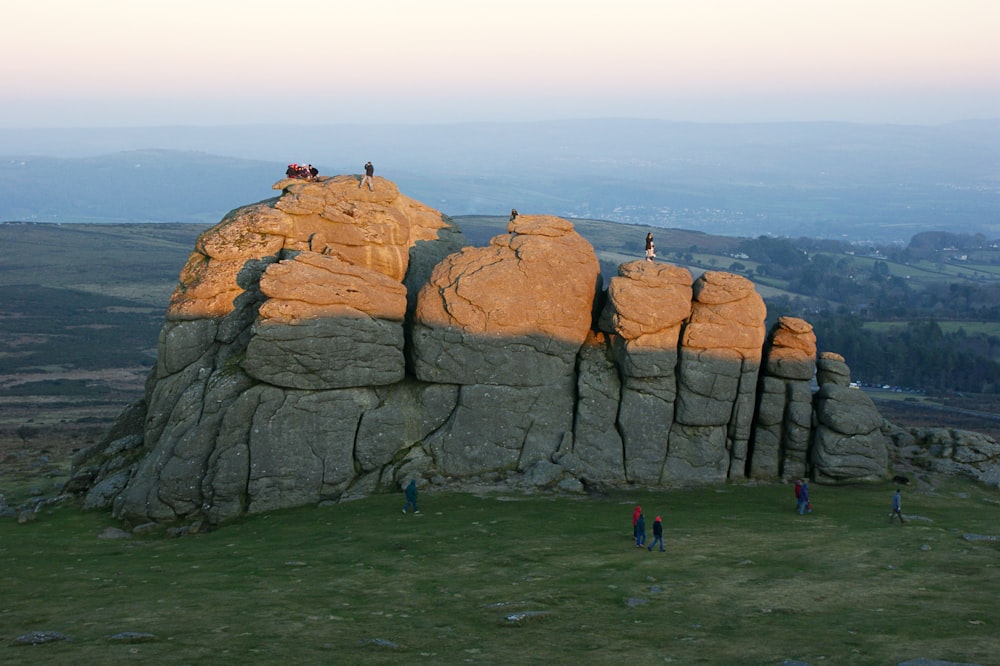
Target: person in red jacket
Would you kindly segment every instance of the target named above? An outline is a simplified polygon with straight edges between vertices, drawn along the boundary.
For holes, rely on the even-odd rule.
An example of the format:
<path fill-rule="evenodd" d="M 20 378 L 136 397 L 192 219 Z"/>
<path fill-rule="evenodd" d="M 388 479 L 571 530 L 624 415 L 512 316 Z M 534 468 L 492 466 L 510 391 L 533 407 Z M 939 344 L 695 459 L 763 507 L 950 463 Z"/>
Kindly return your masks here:
<path fill-rule="evenodd" d="M 639 517 L 642 513 L 641 506 L 637 505 L 634 510 L 632 518 L 633 530 L 633 539 L 636 539 L 636 527 Z"/>

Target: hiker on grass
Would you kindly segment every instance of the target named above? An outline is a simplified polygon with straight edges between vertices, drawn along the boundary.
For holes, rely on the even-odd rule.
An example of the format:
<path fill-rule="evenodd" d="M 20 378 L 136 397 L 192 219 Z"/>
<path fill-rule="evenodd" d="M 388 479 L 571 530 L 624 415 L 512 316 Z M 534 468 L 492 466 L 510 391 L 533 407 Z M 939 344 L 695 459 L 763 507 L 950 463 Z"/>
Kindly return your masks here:
<path fill-rule="evenodd" d="M 892 499 L 892 511 L 890 514 L 890 522 L 893 522 L 894 518 L 898 515 L 901 525 L 905 522 L 901 512 L 901 495 L 900 490 L 897 489 Z"/>
<path fill-rule="evenodd" d="M 660 552 L 664 552 L 663 537 L 663 530 L 661 516 L 656 516 L 653 527 L 653 533 L 654 539 L 652 543 L 647 547 L 650 552 L 659 541 L 659 548 Z"/>
<path fill-rule="evenodd" d="M 637 505 L 634 509 L 632 517 L 633 535 L 634 541 L 637 537 L 637 523 L 640 516 L 642 512 L 641 506 Z"/>
<path fill-rule="evenodd" d="M 405 494 L 406 502 L 402 511 L 406 515 L 408 509 L 412 506 L 414 514 L 419 514 L 420 512 L 417 506 L 417 488 L 415 480 L 411 479 L 405 490 Z"/>
<path fill-rule="evenodd" d="M 802 483 L 802 479 L 796 479 L 794 486 L 794 491 L 796 502 L 796 506 L 797 504 L 801 493 Z"/>
<path fill-rule="evenodd" d="M 636 547 L 640 548 L 645 545 L 646 539 L 646 533 L 644 516 L 640 513 L 636 522 L 635 531 L 636 539 Z"/>
<path fill-rule="evenodd" d="M 811 505 L 809 497 L 808 484 L 803 481 L 798 498 L 798 512 L 801 516 L 804 513 L 811 513 Z"/>

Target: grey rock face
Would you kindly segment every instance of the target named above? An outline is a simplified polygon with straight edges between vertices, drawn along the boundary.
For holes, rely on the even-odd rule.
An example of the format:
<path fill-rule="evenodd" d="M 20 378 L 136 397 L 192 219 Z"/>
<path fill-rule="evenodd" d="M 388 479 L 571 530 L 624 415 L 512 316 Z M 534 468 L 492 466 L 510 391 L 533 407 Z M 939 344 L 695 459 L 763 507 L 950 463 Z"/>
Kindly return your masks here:
<path fill-rule="evenodd" d="M 552 459 L 577 478 L 591 483 L 619 483 L 625 481 L 624 455 L 623 442 L 616 425 L 622 388 L 620 377 L 604 335 L 596 334 L 590 338 L 580 350 L 577 379 L 577 394 L 573 435 L 566 438 Z"/>
<path fill-rule="evenodd" d="M 267 383 L 288 388 L 316 390 L 393 384 L 402 380 L 405 374 L 403 329 L 401 323 L 369 318 L 340 317 L 308 320 L 297 324 L 263 323 L 254 327 L 243 365 L 244 370 L 254 378 Z"/>
<path fill-rule="evenodd" d="M 816 480 L 831 482 L 863 480 L 878 480 L 885 477 L 888 466 L 888 443 L 882 432 L 883 420 L 872 402 L 862 391 L 845 387 L 838 383 L 828 383 L 820 388 L 814 398 L 816 423 L 812 449 L 812 461 Z"/>
<path fill-rule="evenodd" d="M 932 428 L 917 428 L 903 429 L 890 426 L 885 429 L 891 441 L 894 457 L 912 466 L 926 469 L 932 472 L 969 477 L 994 488 L 1000 487 L 1000 445 L 992 438 L 984 434 L 956 429 Z"/>
<path fill-rule="evenodd" d="M 811 325 L 801 319 L 781 317 L 769 332 L 764 353 L 764 367 L 760 378 L 750 475 L 755 478 L 803 478 L 807 473 L 812 415 L 812 395 L 809 383 L 816 369 L 816 352 L 815 337 Z"/>

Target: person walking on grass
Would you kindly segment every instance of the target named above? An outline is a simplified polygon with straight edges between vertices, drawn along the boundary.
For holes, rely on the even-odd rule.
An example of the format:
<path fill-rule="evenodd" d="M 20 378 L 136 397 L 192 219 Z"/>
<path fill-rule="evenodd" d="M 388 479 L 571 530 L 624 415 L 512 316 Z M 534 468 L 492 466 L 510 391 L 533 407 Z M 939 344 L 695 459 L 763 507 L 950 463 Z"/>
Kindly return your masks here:
<path fill-rule="evenodd" d="M 811 505 L 809 497 L 808 484 L 803 481 L 798 498 L 798 511 L 799 515 L 806 513 L 811 513 Z"/>
<path fill-rule="evenodd" d="M 901 524 L 905 523 L 904 519 L 901 512 L 901 493 L 899 489 L 897 489 L 894 494 L 892 500 L 892 511 L 890 514 L 890 522 L 893 522 L 894 518 L 898 516 Z"/>
<path fill-rule="evenodd" d="M 647 547 L 650 552 L 657 543 L 659 543 L 659 548 L 660 552 L 664 552 L 663 537 L 663 529 L 661 516 L 656 516 L 653 527 L 653 533 L 654 539 L 652 543 Z"/>
<path fill-rule="evenodd" d="M 636 522 L 635 530 L 636 540 L 636 547 L 640 548 L 646 544 L 646 532 L 644 516 L 640 513 Z"/>
<path fill-rule="evenodd" d="M 413 510 L 413 514 L 419 514 L 420 512 L 417 505 L 417 488 L 415 480 L 411 479 L 405 490 L 405 494 L 406 502 L 402 511 L 404 515 L 412 505 Z"/>
<path fill-rule="evenodd" d="M 633 535 L 633 540 L 637 539 L 637 524 L 639 517 L 642 513 L 641 506 L 636 505 L 634 509 L 632 517 Z"/>

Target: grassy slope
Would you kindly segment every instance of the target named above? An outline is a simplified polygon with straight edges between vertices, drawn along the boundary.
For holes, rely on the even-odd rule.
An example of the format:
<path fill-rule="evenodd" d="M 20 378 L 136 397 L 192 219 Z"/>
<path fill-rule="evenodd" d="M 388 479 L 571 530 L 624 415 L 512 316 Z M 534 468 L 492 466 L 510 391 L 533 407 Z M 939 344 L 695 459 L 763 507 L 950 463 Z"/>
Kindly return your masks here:
<path fill-rule="evenodd" d="M 1000 494 L 963 482 L 947 480 L 945 487 L 904 490 L 905 526 L 887 523 L 890 487 L 813 488 L 814 514 L 795 515 L 790 485 L 736 486 L 665 492 L 638 491 L 591 498 L 484 496 L 422 493 L 420 517 L 401 515 L 402 495 L 384 495 L 338 505 L 250 517 L 212 533 L 176 539 L 149 537 L 120 541 L 95 538 L 111 517 L 56 507 L 28 526 L 0 520 L 0 565 L 4 593 L 0 605 L 0 640 L 37 630 L 61 631 L 74 642 L 1 648 L 4 663 L 200 663 L 420 663 L 617 664 L 626 658 L 640 662 L 776 664 L 787 658 L 817 663 L 891 665 L 917 656 L 992 664 L 1000 648 L 996 596 L 1000 589 L 997 542 L 962 540 L 964 533 L 995 534 L 1000 520 Z M 629 538 L 631 507 L 639 501 L 648 517 L 665 516 L 667 554 L 634 549 Z M 122 631 L 151 632 L 156 642 L 116 645 L 105 637 Z M 535 611 L 546 614 L 512 623 L 509 614 Z"/>

